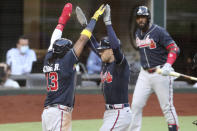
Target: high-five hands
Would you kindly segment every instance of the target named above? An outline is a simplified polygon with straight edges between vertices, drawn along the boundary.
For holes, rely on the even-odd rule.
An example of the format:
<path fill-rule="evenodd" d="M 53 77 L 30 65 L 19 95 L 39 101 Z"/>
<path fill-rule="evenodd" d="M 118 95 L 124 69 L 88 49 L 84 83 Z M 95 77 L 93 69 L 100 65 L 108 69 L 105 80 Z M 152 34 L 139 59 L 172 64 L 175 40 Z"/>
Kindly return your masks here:
<path fill-rule="evenodd" d="M 103 22 L 104 20 L 105 25 L 111 25 L 111 10 L 109 5 L 107 4 L 105 7 L 105 11 L 103 17 Z"/>
<path fill-rule="evenodd" d="M 99 9 L 95 12 L 92 18 L 93 19 L 95 19 L 97 21 L 99 17 L 100 16 L 104 13 L 105 9 L 105 8 L 104 4 L 102 4 Z"/>
<path fill-rule="evenodd" d="M 56 28 L 57 29 L 61 30 L 62 32 L 67 22 L 70 18 L 72 11 L 72 4 L 71 3 L 67 3 L 67 5 L 66 3 L 63 9 L 61 15 L 58 20 L 58 24 Z"/>
<path fill-rule="evenodd" d="M 58 23 L 63 25 L 67 24 L 66 23 L 69 19 L 71 15 L 72 11 L 72 4 L 70 3 L 66 3 L 68 4 L 65 4 L 64 8 L 63 8 L 61 16 L 59 18 Z"/>

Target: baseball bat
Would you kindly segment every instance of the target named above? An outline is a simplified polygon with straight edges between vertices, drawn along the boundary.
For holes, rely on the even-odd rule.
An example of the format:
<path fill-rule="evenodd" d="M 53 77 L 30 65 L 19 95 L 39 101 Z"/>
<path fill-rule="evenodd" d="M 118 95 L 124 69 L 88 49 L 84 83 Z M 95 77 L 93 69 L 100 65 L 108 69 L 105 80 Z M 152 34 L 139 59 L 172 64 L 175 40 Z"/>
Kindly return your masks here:
<path fill-rule="evenodd" d="M 180 77 L 184 77 L 184 78 L 192 80 L 197 81 L 197 78 L 192 76 L 190 76 L 176 72 L 171 72 L 170 71 L 169 76 Z M 155 71 L 159 74 L 163 73 L 161 72 L 163 71 L 159 68 Z"/>

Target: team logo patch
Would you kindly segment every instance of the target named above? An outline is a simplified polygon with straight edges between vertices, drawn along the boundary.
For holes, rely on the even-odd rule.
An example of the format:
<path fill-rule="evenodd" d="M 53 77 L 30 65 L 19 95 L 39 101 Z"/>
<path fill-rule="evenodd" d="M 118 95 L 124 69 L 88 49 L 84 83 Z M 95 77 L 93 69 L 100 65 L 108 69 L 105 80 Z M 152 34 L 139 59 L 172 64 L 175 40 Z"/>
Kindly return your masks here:
<path fill-rule="evenodd" d="M 143 13 L 142 9 L 140 8 L 137 13 L 139 13 L 137 14 Z"/>
<path fill-rule="evenodd" d="M 139 37 L 136 37 L 136 43 L 139 48 L 149 47 L 151 49 L 155 49 L 156 48 L 156 44 L 154 40 L 150 38 L 149 39 L 149 35 L 145 38 L 147 39 L 140 40 Z"/>
<path fill-rule="evenodd" d="M 111 83 L 112 82 L 112 78 L 113 78 L 111 74 L 109 73 L 111 72 L 105 72 L 104 75 L 102 71 L 100 75 L 101 75 L 101 82 L 104 83 L 104 82 Z"/>

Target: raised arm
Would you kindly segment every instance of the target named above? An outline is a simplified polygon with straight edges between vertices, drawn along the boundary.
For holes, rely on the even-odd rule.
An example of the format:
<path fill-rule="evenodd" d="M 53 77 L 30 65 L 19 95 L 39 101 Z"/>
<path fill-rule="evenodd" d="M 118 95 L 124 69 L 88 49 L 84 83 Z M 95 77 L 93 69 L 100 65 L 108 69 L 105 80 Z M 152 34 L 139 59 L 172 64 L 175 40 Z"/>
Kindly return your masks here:
<path fill-rule="evenodd" d="M 75 11 L 77 18 L 78 21 L 82 27 L 86 27 L 87 25 L 87 20 L 85 15 L 81 8 L 78 6 L 77 6 Z M 97 50 L 95 49 L 99 46 L 97 41 L 93 35 L 92 35 L 89 41 L 88 42 L 88 46 L 90 46 L 93 51 L 99 56 L 99 54 Z"/>
<path fill-rule="evenodd" d="M 113 50 L 115 58 L 117 63 L 121 63 L 122 62 L 124 57 L 120 49 L 120 41 L 117 37 L 113 29 L 111 19 L 110 7 L 107 3 L 106 7 L 106 11 L 105 9 L 103 20 L 106 26 L 107 30 L 108 38 L 109 36 L 110 45 Z"/>
<path fill-rule="evenodd" d="M 93 35 L 92 35 L 89 41 L 88 40 L 89 45 L 94 52 L 100 57 L 99 53 L 96 48 L 100 47 L 99 46 L 99 44 Z"/>
<path fill-rule="evenodd" d="M 60 18 L 59 16 L 58 24 L 55 29 L 52 35 L 50 45 L 48 49 L 48 51 L 52 50 L 53 43 L 58 39 L 61 38 L 63 30 L 67 22 L 70 18 L 72 11 L 72 5 L 71 3 L 67 3 L 67 5 L 66 3 L 63 9 Z"/>
<path fill-rule="evenodd" d="M 75 53 L 78 58 L 82 52 L 83 49 L 88 40 L 91 38 L 92 34 L 93 31 L 97 21 L 99 17 L 100 16 L 104 13 L 105 7 L 104 5 L 101 5 L 99 9 L 96 11 L 94 15 L 91 19 L 89 23 L 86 28 L 82 31 L 80 36 L 76 43 L 75 44 L 73 48 Z"/>

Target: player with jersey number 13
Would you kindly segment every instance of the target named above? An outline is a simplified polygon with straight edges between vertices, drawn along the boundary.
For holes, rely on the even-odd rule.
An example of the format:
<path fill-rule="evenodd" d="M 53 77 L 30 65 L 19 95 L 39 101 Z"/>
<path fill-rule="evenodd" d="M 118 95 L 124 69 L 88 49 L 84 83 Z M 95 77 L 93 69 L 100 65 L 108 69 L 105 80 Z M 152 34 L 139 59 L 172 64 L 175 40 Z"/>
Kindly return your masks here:
<path fill-rule="evenodd" d="M 59 17 L 58 24 L 55 29 L 52 35 L 51 42 L 44 60 L 44 64 L 43 71 L 45 74 L 47 82 L 47 96 L 44 105 L 44 109 L 42 115 L 42 127 L 43 131 L 71 131 L 71 126 L 72 128 L 71 121 L 72 112 L 74 105 L 74 76 L 76 71 L 74 65 L 78 62 L 78 58 L 82 52 L 83 49 L 89 39 L 90 39 L 91 35 L 99 16 L 102 15 L 105 9 L 103 5 L 97 10 L 92 18 L 86 28 L 82 31 L 80 36 L 76 43 L 72 47 L 72 41 L 65 38 L 61 38 L 62 36 L 62 32 L 65 26 L 71 15 L 72 11 L 72 3 L 67 3 L 64 7 L 61 16 Z"/>
<path fill-rule="evenodd" d="M 149 9 L 145 6 L 139 6 L 136 10 L 135 14 L 136 16 L 136 23 L 138 28 L 136 32 L 136 44 L 139 49 L 141 66 L 142 66 L 136 85 L 133 96 L 131 107 L 132 114 L 131 121 L 130 131 L 140 131 L 141 127 L 142 117 L 142 111 L 150 95 L 154 92 L 158 98 L 160 106 L 165 117 L 167 122 L 169 131 L 178 131 L 179 127 L 177 114 L 175 108 L 173 104 L 173 87 L 172 89 L 174 79 L 168 74 L 173 70 L 172 65 L 175 61 L 179 53 L 179 49 L 175 42 L 171 37 L 167 31 L 163 28 L 155 24 L 150 24 L 151 15 Z M 156 73 L 156 68 L 161 68 L 161 74 Z M 154 126 L 154 122 L 153 125 Z"/>

